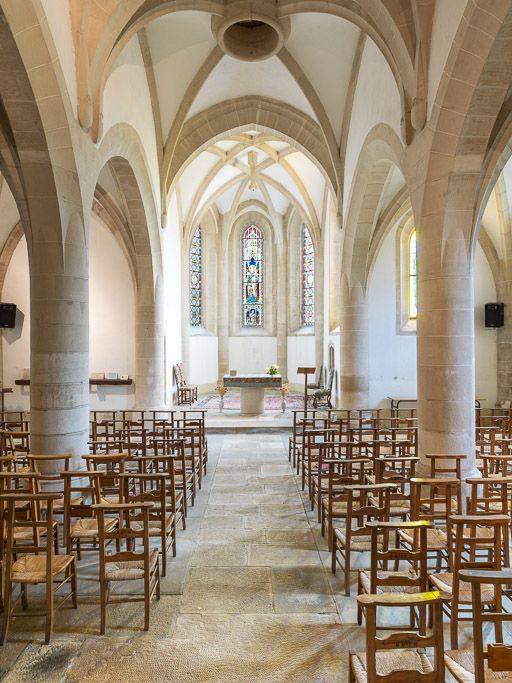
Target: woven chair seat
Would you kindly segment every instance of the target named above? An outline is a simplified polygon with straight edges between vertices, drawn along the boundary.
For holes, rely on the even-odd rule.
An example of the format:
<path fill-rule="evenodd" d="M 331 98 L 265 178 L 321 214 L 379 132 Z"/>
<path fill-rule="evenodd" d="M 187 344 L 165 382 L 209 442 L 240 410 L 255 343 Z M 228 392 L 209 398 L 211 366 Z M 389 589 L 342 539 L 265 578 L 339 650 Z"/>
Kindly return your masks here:
<path fill-rule="evenodd" d="M 420 512 L 427 514 L 443 514 L 446 510 L 446 504 L 440 502 L 432 505 L 428 504 L 420 504 Z M 450 506 L 451 512 L 456 513 L 458 512 L 458 504 L 456 499 L 452 498 L 450 501 Z"/>
<path fill-rule="evenodd" d="M 332 516 L 346 516 L 347 510 L 347 501 L 334 501 L 332 504 L 332 511 L 331 509 Z M 329 511 L 329 501 L 328 497 L 322 497 L 322 506 L 325 510 Z"/>
<path fill-rule="evenodd" d="M 72 526 L 70 532 L 71 538 L 77 538 L 81 539 L 85 538 L 92 539 L 98 537 L 99 532 L 97 519 L 93 518 L 80 518 Z M 109 532 L 117 525 L 117 519 L 104 520 L 105 521 L 105 531 Z"/>
<path fill-rule="evenodd" d="M 447 537 L 446 530 L 442 528 L 436 527 L 427 529 L 427 550 L 431 551 L 444 550 L 447 548 Z M 400 530 L 399 535 L 402 540 L 410 545 L 414 545 L 414 536 L 406 531 Z"/>
<path fill-rule="evenodd" d="M 21 526 L 14 528 L 14 541 L 23 541 L 32 540 L 34 537 L 34 532 L 33 528 Z M 45 537 L 47 532 L 45 528 L 39 528 L 39 537 Z M 53 528 L 55 531 L 58 527 L 58 522 L 54 521 L 53 524 Z M 6 528 L 4 538 L 7 539 L 7 530 Z"/>
<path fill-rule="evenodd" d="M 421 673 L 428 673 L 434 671 L 431 664 L 424 652 L 415 650 L 404 650 L 400 651 L 382 651 L 376 653 L 376 664 L 377 674 L 381 676 L 385 676 L 395 672 L 398 674 L 396 679 L 398 682 L 400 672 L 413 671 L 417 671 Z M 368 681 L 366 665 L 366 653 L 359 652 L 350 654 L 353 673 L 357 683 L 365 683 Z"/>
<path fill-rule="evenodd" d="M 429 579 L 436 589 L 443 593 L 442 597 L 451 597 L 453 593 L 453 586 L 454 574 L 449 572 L 430 574 Z M 459 583 L 459 603 L 472 604 L 471 584 L 461 581 Z M 481 584 L 482 594 L 482 602 L 486 603 L 494 601 L 494 587 L 490 584 Z"/>
<path fill-rule="evenodd" d="M 351 538 L 350 545 L 350 551 L 371 552 L 371 543 L 370 536 L 357 536 Z M 339 542 L 339 546 L 346 549 L 346 537 L 345 530 L 338 528 L 334 530 L 335 535 Z M 379 550 L 382 550 L 382 543 L 378 542 L 377 547 L 378 545 Z"/>
<path fill-rule="evenodd" d="M 100 499 L 101 504 L 108 505 L 115 505 L 120 503 L 119 494 L 110 494 L 105 496 L 101 496 Z"/>
<path fill-rule="evenodd" d="M 393 516 L 402 515 L 406 515 L 410 513 L 410 501 L 403 499 L 390 499 L 390 515 Z M 369 496 L 369 502 L 373 505 L 378 506 L 379 500 L 373 496 Z"/>
<path fill-rule="evenodd" d="M 494 542 L 494 533 L 492 528 L 486 527 L 481 527 L 477 526 L 476 528 L 470 529 L 466 527 L 463 532 L 464 537 L 474 537 L 482 539 L 482 541 L 487 541 L 487 543 L 483 543 L 484 547 L 489 547 L 489 542 Z"/>
<path fill-rule="evenodd" d="M 64 509 L 64 493 L 59 498 L 55 500 L 53 506 L 53 510 L 59 512 Z M 76 496 L 71 496 L 71 505 L 80 505 L 83 501 L 83 496 L 79 495 L 74 495 Z M 46 506 L 46 503 L 43 501 L 41 503 L 41 507 L 43 510 Z"/>
<path fill-rule="evenodd" d="M 446 667 L 449 671 L 459 683 L 474 683 L 475 679 L 474 668 L 474 656 L 472 650 L 450 650 L 445 652 L 444 658 Z M 494 672 L 489 670 L 487 660 L 484 660 L 484 669 L 485 681 L 500 681 L 503 683 L 512 683 L 512 672 Z"/>
<path fill-rule="evenodd" d="M 501 501 L 494 502 L 490 502 L 486 505 L 482 504 L 477 504 L 477 509 L 484 512 L 491 511 L 497 513 L 503 514 L 502 509 L 503 511 L 503 505 Z M 503 513 L 506 514 L 508 513 Z"/>
<path fill-rule="evenodd" d="M 121 581 L 143 579 L 144 577 L 144 559 L 139 560 L 132 560 L 113 562 L 107 563 L 105 569 L 105 577 L 107 581 Z M 156 548 L 150 551 L 150 563 L 149 561 L 150 571 L 152 571 L 159 559 L 159 552 Z"/>
<path fill-rule="evenodd" d="M 161 524 L 161 520 L 149 520 L 149 536 L 151 537 L 160 536 L 162 531 Z M 142 532 L 144 528 L 143 521 L 135 521 L 130 523 L 130 529 L 137 532 Z M 165 528 L 168 529 L 172 526 L 174 515 L 166 515 L 165 520 Z"/>
<path fill-rule="evenodd" d="M 12 566 L 11 581 L 18 583 L 39 583 L 46 582 L 46 567 L 47 559 L 45 553 L 40 555 L 27 555 L 18 559 Z M 52 576 L 56 576 L 62 572 L 72 563 L 74 556 L 70 555 L 56 555 L 52 557 Z"/>
<path fill-rule="evenodd" d="M 380 581 L 388 578 L 405 579 L 417 579 L 418 577 L 416 573 L 412 570 L 394 571 L 382 571 L 380 570 L 376 573 Z M 382 585 L 377 587 L 377 593 L 414 593 L 419 591 L 418 586 L 396 585 Z M 359 573 L 360 581 L 363 588 L 366 593 L 371 593 L 371 582 L 372 572 L 369 570 L 361 570 Z"/>

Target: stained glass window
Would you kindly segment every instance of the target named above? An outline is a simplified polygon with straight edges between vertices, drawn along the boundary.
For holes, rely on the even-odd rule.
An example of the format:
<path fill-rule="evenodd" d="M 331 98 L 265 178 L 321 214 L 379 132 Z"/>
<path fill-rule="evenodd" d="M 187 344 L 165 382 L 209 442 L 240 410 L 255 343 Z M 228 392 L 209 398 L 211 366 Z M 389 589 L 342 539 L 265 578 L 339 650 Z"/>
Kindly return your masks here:
<path fill-rule="evenodd" d="M 304 225 L 302 229 L 302 324 L 305 326 L 313 326 L 315 322 L 315 252 L 309 229 Z"/>
<path fill-rule="evenodd" d="M 242 235 L 242 323 L 243 327 L 261 327 L 263 323 L 263 235 L 260 229 L 254 225 L 249 225 L 244 231 Z"/>
<path fill-rule="evenodd" d="M 408 259 L 408 313 L 409 319 L 417 319 L 417 239 L 416 230 L 413 230 L 409 238 Z"/>
<path fill-rule="evenodd" d="M 192 239 L 189 258 L 189 266 L 190 280 L 189 284 L 190 308 L 190 324 L 193 328 L 202 326 L 202 239 L 201 228 L 199 225 L 196 229 Z"/>

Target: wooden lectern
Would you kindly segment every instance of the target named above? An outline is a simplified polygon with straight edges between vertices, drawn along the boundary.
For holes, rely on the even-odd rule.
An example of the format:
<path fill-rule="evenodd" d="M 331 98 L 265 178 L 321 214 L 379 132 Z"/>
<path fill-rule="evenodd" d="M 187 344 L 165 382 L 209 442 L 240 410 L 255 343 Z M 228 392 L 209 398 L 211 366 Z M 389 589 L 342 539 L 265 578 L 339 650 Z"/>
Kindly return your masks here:
<path fill-rule="evenodd" d="M 304 374 L 305 379 L 304 392 L 304 411 L 306 417 L 307 415 L 307 393 L 308 379 L 308 375 L 316 373 L 316 368 L 306 367 L 300 367 L 296 370 L 298 374 Z"/>

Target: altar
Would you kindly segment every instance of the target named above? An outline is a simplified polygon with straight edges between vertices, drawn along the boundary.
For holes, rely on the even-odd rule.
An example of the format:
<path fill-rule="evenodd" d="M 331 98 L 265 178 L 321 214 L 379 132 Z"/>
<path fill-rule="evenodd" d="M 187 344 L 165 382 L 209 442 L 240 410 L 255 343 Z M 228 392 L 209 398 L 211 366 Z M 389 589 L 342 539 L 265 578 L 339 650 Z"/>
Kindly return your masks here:
<path fill-rule="evenodd" d="M 282 375 L 253 374 L 231 376 L 224 374 L 223 383 L 226 388 L 240 388 L 241 398 L 241 415 L 260 415 L 264 414 L 264 404 L 265 388 L 281 388 L 282 382 Z"/>

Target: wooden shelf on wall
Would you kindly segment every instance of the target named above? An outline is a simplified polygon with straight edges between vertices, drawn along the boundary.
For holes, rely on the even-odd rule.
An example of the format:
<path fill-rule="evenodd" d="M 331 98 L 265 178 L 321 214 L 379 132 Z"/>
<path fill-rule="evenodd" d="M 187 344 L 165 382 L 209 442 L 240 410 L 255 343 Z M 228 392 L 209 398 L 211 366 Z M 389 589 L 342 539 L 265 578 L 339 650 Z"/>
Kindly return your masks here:
<path fill-rule="evenodd" d="M 100 379 L 89 379 L 89 386 L 110 386 L 133 385 L 133 379 L 129 379 L 125 380 L 116 379 L 118 380 Z M 15 385 L 22 386 L 30 386 L 30 379 L 15 379 Z"/>

